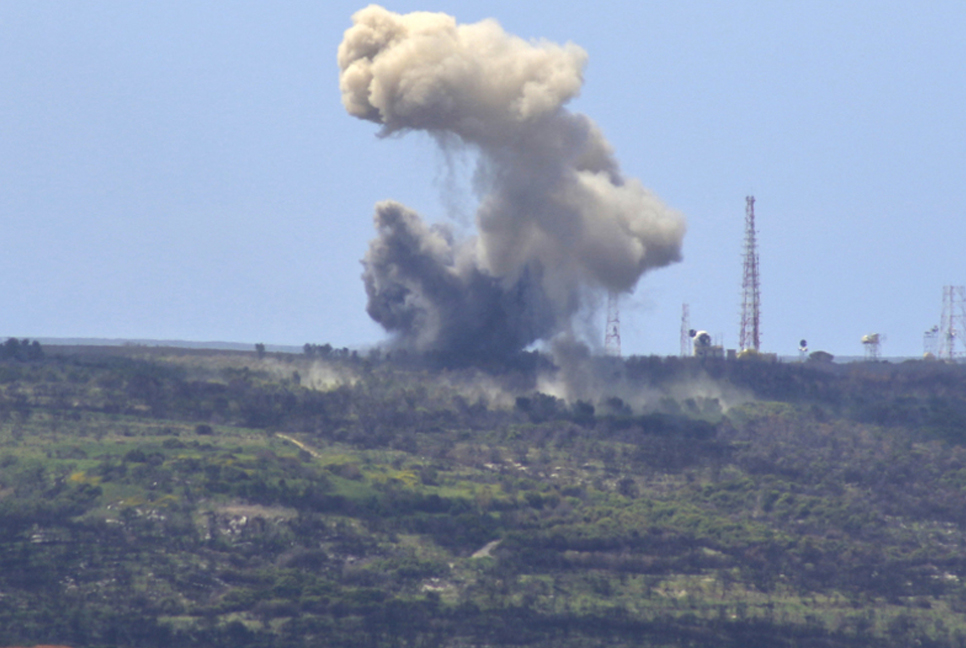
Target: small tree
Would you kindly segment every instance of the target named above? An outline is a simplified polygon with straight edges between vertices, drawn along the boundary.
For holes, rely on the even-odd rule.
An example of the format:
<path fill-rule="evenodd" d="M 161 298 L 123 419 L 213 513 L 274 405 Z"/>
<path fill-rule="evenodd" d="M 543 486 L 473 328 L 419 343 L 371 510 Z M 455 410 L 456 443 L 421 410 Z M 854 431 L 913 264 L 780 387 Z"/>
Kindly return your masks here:
<path fill-rule="evenodd" d="M 28 339 L 19 340 L 12 337 L 5 341 L 0 347 L 0 359 L 10 359 L 23 361 L 44 359 L 44 352 L 38 340 L 32 342 Z"/>
<path fill-rule="evenodd" d="M 266 351 L 265 344 L 261 343 L 255 344 L 255 348 L 258 358 L 260 359 L 264 358 Z"/>

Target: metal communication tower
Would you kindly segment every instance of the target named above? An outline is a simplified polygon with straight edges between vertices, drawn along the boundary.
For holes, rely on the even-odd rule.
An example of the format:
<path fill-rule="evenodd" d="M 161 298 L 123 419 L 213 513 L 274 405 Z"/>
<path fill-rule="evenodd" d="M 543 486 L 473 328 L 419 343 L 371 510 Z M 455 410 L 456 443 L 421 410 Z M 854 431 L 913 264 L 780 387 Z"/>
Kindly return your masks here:
<path fill-rule="evenodd" d="M 683 357 L 690 357 L 693 353 L 692 340 L 690 328 L 689 303 L 682 304 L 682 313 L 680 335 L 680 355 Z"/>
<path fill-rule="evenodd" d="M 959 348 L 966 347 L 966 286 L 943 286 L 943 304 L 941 321 L 939 329 L 939 352 L 938 357 L 952 361 L 962 358 L 964 354 Z"/>
<path fill-rule="evenodd" d="M 923 353 L 924 357 L 938 357 L 939 341 L 939 326 L 935 325 L 923 334 Z"/>
<path fill-rule="evenodd" d="M 861 341 L 865 349 L 865 359 L 868 361 L 878 361 L 880 357 L 880 347 L 885 338 L 881 335 L 877 333 L 872 333 L 862 336 Z"/>
<path fill-rule="evenodd" d="M 607 320 L 605 331 L 605 354 L 621 358 L 620 318 L 619 317 L 618 293 L 611 291 L 608 295 Z"/>
<path fill-rule="evenodd" d="M 755 197 L 749 195 L 746 199 L 746 211 L 742 292 L 742 304 L 741 323 L 739 337 L 739 346 L 740 350 L 752 349 L 758 351 L 760 347 L 760 300 L 759 259 L 757 247 L 754 210 Z"/>

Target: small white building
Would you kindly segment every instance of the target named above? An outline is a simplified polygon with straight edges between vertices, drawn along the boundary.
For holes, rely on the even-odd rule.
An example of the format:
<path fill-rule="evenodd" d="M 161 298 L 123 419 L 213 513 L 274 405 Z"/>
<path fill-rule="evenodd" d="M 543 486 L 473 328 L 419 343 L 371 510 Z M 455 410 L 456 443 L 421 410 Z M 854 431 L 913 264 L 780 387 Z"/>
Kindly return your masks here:
<path fill-rule="evenodd" d="M 724 348 L 720 345 L 715 345 L 710 334 L 706 331 L 696 331 L 692 337 L 694 341 L 693 348 L 694 357 L 699 358 L 724 358 Z"/>

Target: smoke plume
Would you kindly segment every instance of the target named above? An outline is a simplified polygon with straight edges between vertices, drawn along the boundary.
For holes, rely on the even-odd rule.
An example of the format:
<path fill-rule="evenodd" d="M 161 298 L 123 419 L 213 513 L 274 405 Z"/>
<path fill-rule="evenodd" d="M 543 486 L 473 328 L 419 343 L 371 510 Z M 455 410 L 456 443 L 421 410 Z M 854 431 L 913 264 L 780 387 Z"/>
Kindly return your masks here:
<path fill-rule="evenodd" d="M 338 51 L 342 100 L 349 115 L 381 124 L 381 136 L 418 130 L 431 134 L 442 147 L 467 146 L 479 155 L 473 183 L 479 195 L 475 237 L 458 241 L 448 226 L 427 226 L 417 213 L 389 200 L 376 205 L 375 224 L 378 233 L 363 260 L 369 315 L 409 347 L 471 356 L 508 354 L 570 330 L 571 318 L 588 303 L 588 296 L 601 291 L 630 292 L 646 271 L 678 261 L 685 225 L 683 217 L 668 208 L 635 179 L 623 177 L 608 141 L 588 117 L 565 110 L 564 105 L 579 93 L 587 54 L 576 45 L 526 41 L 506 33 L 495 20 L 460 26 L 450 15 L 423 12 L 400 15 L 374 5 L 355 13 Z"/>

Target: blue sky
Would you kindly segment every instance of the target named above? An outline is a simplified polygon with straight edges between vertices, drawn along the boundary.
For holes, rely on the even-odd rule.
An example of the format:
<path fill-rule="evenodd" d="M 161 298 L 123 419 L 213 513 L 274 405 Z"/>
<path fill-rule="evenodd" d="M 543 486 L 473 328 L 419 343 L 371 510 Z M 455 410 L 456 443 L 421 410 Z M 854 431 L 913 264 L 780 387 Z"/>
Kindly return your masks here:
<path fill-rule="evenodd" d="M 374 125 L 348 117 L 340 103 L 335 50 L 360 3 L 336 2 L 134 3 L 36 2 L 0 5 L 0 336 L 149 338 L 365 346 L 385 338 L 367 316 L 359 262 L 372 235 L 373 203 L 390 197 L 434 220 L 450 220 L 453 207 L 461 228 L 475 209 L 465 160 L 452 177 L 429 138 L 418 133 L 380 141 Z M 924 331 L 939 322 L 943 284 L 966 285 L 966 2 L 586 2 L 383 2 L 391 11 L 440 10 L 468 23 L 492 16 L 516 36 L 577 43 L 590 54 L 582 94 L 569 107 L 594 118 L 614 146 L 625 173 L 638 179 L 689 220 L 682 263 L 646 275 L 622 309 L 624 353 L 678 353 L 681 303 L 690 303 L 692 326 L 708 330 L 730 347 L 737 345 L 745 195 L 755 194 L 761 252 L 763 349 L 793 355 L 799 339 L 838 355 L 860 355 L 862 334 L 885 334 L 884 355 L 918 356 Z"/>

